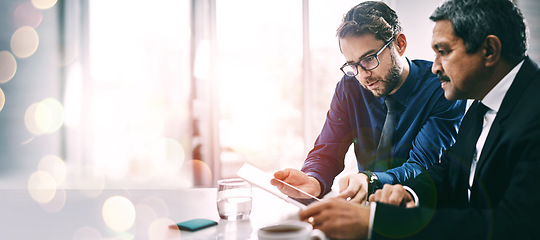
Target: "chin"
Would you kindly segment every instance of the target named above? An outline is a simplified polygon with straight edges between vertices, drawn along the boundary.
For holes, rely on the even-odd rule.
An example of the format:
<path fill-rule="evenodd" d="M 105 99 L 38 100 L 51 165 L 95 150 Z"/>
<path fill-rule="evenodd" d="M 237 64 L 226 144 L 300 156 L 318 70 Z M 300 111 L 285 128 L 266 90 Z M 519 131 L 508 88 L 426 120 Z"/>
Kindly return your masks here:
<path fill-rule="evenodd" d="M 458 94 L 456 94 L 456 92 L 451 89 L 444 89 L 444 94 L 446 99 L 451 100 L 458 100 L 459 98 Z"/>
<path fill-rule="evenodd" d="M 385 95 L 382 95 L 376 92 L 372 92 L 372 93 L 375 97 L 379 98 L 383 96 Z"/>
<path fill-rule="evenodd" d="M 379 98 L 385 96 L 389 95 L 390 93 L 391 92 L 387 90 L 389 89 L 383 88 L 385 89 L 379 89 L 381 88 L 374 90 L 376 91 L 371 91 L 371 92 L 374 96 Z"/>
<path fill-rule="evenodd" d="M 461 100 L 472 99 L 471 97 L 464 93 L 459 91 L 454 91 L 456 90 L 450 91 L 445 89 L 445 97 L 446 99 L 451 101 L 456 100 Z"/>
<path fill-rule="evenodd" d="M 445 98 L 448 100 L 458 100 L 454 95 L 450 94 L 449 95 L 446 91 L 445 93 Z"/>
<path fill-rule="evenodd" d="M 444 91 L 445 98 L 449 100 L 457 100 L 457 97 L 455 89 L 452 86 L 450 82 L 442 82 L 441 85 L 441 87 Z"/>

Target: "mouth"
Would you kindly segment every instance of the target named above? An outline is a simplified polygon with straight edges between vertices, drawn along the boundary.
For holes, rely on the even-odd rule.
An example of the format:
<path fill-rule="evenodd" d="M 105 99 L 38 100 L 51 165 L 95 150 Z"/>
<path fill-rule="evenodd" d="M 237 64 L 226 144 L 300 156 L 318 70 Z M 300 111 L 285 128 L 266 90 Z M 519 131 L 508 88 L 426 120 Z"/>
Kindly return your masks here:
<path fill-rule="evenodd" d="M 379 81 L 373 81 L 375 82 L 367 83 L 366 84 L 366 85 L 368 89 L 372 89 L 378 86 Z"/>

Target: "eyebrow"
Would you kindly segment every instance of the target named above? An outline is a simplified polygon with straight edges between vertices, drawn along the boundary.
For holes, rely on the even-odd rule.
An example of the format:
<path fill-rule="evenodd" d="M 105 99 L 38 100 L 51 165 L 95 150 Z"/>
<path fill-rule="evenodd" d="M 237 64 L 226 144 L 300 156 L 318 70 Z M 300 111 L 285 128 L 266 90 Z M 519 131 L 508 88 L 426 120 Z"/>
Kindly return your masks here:
<path fill-rule="evenodd" d="M 356 60 L 358 61 L 348 61 L 345 63 L 354 63 L 358 62 L 362 59 L 368 56 L 375 54 L 377 51 L 377 49 L 372 49 L 368 51 L 362 55 Z"/>
<path fill-rule="evenodd" d="M 439 43 L 434 44 L 433 43 L 432 48 L 436 49 L 445 48 L 449 48 L 449 44 L 439 42 Z"/>

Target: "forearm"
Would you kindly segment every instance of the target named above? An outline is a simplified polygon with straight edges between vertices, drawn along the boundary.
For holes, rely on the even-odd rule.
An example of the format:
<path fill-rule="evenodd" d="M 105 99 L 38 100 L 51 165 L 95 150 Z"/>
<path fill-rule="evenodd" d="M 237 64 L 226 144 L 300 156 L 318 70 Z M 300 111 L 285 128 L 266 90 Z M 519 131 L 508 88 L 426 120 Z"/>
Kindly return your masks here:
<path fill-rule="evenodd" d="M 384 172 L 375 172 L 379 180 L 381 187 L 385 184 L 394 184 L 406 181 L 408 179 L 415 177 L 425 170 L 424 168 L 417 164 L 413 163 L 405 162 L 402 166 L 390 169 Z"/>
<path fill-rule="evenodd" d="M 461 117 L 460 112 L 462 108 L 460 104 L 456 103 L 452 109 L 442 112 L 438 112 L 429 117 L 416 135 L 411 144 L 407 160 L 401 164 L 398 159 L 394 159 L 393 165 L 398 166 L 383 172 L 376 172 L 382 187 L 385 184 L 393 184 L 400 183 L 415 177 L 435 164 L 439 162 L 440 157 L 443 151 L 449 148 L 455 141 L 454 136 L 457 136 L 457 130 Z M 395 146 L 395 152 L 404 151 L 407 144 Z M 449 103 L 445 102 L 446 106 Z"/>
<path fill-rule="evenodd" d="M 343 167 L 343 163 L 340 164 L 339 161 L 328 159 L 330 158 L 324 158 L 308 157 L 305 162 L 301 170 L 303 172 L 319 181 L 321 189 L 320 197 L 326 194 L 330 191 L 334 181 L 335 177 L 342 171 Z"/>

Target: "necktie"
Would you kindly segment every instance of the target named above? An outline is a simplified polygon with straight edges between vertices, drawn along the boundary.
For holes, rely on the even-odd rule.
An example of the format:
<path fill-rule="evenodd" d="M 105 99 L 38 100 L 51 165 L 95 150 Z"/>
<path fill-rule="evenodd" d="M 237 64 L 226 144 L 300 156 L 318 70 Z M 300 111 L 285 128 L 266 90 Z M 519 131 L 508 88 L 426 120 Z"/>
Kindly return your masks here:
<path fill-rule="evenodd" d="M 377 148 L 375 168 L 374 170 L 384 171 L 391 167 L 391 163 L 393 159 L 392 144 L 392 140 L 396 126 L 397 122 L 397 115 L 399 103 L 391 96 L 387 96 L 385 100 L 385 104 L 387 108 L 387 113 L 385 121 L 383 127 L 378 147 Z"/>
<path fill-rule="evenodd" d="M 464 158 L 466 162 L 472 161 L 470 170 L 469 175 L 468 197 L 470 201 L 471 188 L 474 177 L 475 170 L 477 162 L 477 155 L 480 153 L 476 153 L 476 144 L 481 133 L 483 128 L 483 123 L 484 117 L 486 113 L 489 108 L 480 102 L 476 101 L 472 104 L 474 104 L 474 112 L 470 112 L 474 115 L 473 123 L 472 127 L 469 133 L 467 144 L 465 145 L 466 149 L 464 151 Z"/>

